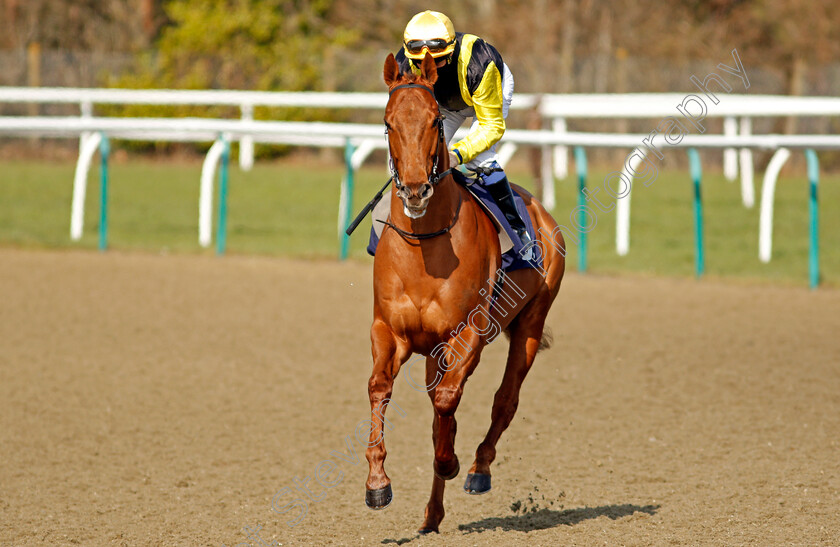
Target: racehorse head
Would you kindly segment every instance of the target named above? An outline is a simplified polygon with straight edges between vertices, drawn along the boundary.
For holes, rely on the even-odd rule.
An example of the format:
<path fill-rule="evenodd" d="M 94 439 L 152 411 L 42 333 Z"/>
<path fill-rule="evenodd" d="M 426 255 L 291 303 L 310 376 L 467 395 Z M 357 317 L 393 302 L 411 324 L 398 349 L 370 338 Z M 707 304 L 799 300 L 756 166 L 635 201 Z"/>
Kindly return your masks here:
<path fill-rule="evenodd" d="M 434 96 L 433 86 L 438 77 L 434 59 L 427 53 L 420 66 L 420 74 L 401 74 L 397 62 L 391 53 L 386 60 L 384 67 L 384 79 L 389 88 L 389 98 L 384 119 L 390 148 L 391 168 L 397 196 L 402 200 L 404 213 L 409 217 L 415 219 L 423 216 L 443 172 L 449 168 L 449 158 L 445 141 L 441 114 Z"/>

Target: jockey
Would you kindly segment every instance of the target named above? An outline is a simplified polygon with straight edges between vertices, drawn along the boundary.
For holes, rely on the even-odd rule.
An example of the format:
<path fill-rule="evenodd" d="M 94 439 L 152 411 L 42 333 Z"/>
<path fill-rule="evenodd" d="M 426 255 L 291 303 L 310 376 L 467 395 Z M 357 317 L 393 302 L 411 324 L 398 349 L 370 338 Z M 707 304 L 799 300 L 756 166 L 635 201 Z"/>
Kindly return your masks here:
<path fill-rule="evenodd" d="M 513 76 L 494 47 L 475 35 L 456 32 L 450 19 L 442 13 L 428 10 L 413 16 L 405 28 L 403 47 L 395 56 L 402 72 L 420 73 L 419 66 L 427 51 L 436 61 L 438 78 L 434 85 L 434 94 L 444 117 L 443 123 L 446 142 L 450 144 L 449 154 L 451 167 L 463 164 L 469 169 L 483 176 L 483 184 L 496 202 L 525 247 L 531 240 L 515 205 L 512 190 L 503 169 L 498 162 L 497 144 L 505 132 L 505 121 L 514 90 Z M 469 133 L 464 139 L 452 144 L 454 134 L 469 116 L 474 119 Z"/>

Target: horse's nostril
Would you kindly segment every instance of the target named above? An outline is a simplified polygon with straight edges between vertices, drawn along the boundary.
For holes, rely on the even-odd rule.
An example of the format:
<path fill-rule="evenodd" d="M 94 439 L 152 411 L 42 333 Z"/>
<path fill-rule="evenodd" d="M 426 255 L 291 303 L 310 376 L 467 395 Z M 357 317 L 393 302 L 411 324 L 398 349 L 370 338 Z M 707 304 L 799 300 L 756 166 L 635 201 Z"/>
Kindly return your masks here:
<path fill-rule="evenodd" d="M 428 183 L 423 185 L 421 192 L 421 198 L 425 198 L 430 196 L 432 191 L 432 186 Z"/>

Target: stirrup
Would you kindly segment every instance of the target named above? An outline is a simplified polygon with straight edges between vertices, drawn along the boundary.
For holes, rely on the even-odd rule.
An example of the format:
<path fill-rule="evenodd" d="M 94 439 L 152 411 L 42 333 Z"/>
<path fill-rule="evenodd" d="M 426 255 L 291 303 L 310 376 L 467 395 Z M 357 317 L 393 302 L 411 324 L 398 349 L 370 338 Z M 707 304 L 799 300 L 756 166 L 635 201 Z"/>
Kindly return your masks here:
<path fill-rule="evenodd" d="M 524 261 L 532 262 L 537 260 L 537 256 L 535 250 L 536 245 L 531 245 L 532 239 L 526 229 L 521 234 L 517 232 L 523 247 L 520 251 L 520 256 Z"/>

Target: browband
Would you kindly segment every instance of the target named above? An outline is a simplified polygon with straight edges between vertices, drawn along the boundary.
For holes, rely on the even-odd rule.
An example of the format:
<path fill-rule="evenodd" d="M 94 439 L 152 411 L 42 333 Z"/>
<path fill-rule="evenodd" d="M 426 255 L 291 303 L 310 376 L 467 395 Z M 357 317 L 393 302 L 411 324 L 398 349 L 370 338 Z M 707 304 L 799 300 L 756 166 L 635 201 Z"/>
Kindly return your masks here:
<path fill-rule="evenodd" d="M 407 83 L 405 84 L 401 84 L 396 86 L 389 91 L 389 96 L 399 89 L 404 88 L 420 88 L 430 93 L 434 99 L 435 95 L 433 90 L 427 86 L 421 84 L 413 83 Z"/>

